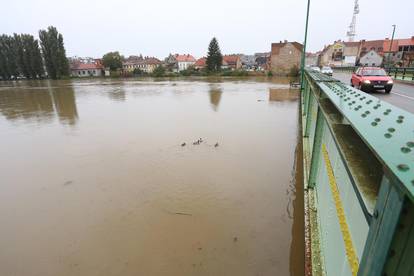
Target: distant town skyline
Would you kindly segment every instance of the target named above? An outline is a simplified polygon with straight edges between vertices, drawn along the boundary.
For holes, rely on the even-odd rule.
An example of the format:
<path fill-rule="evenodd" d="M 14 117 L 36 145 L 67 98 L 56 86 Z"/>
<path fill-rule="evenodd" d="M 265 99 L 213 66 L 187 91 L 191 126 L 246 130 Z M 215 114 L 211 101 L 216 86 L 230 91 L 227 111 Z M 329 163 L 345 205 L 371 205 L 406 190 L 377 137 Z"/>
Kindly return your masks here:
<path fill-rule="evenodd" d="M 157 0 L 141 3 L 129 0 L 111 1 L 86 1 L 74 0 L 69 2 L 17 0 L 7 3 L 7 10 L 0 19 L 0 33 L 28 33 L 38 36 L 38 30 L 53 24 L 63 34 L 67 56 L 83 56 L 100 57 L 108 51 L 117 51 L 126 56 L 139 54 L 164 58 L 170 53 L 191 54 L 198 58 L 206 54 L 209 41 L 213 36 L 217 37 L 223 54 L 237 53 L 252 54 L 256 52 L 270 51 L 271 43 L 285 40 L 303 42 L 306 0 L 276 1 L 263 0 L 249 1 L 220 1 L 216 0 L 206 1 L 191 1 L 187 0 L 165 1 Z M 357 19 L 356 40 L 365 39 L 383 39 L 391 36 L 392 24 L 397 24 L 396 38 L 408 38 L 414 35 L 412 26 L 409 22 L 414 5 L 412 1 L 396 0 L 392 2 L 381 0 L 375 2 L 363 0 L 359 2 L 360 12 Z M 351 21 L 354 1 L 332 0 L 327 6 L 327 1 L 312 0 L 310 12 L 308 50 L 314 52 L 322 49 L 326 45 L 338 39 L 346 40 L 346 30 Z"/>

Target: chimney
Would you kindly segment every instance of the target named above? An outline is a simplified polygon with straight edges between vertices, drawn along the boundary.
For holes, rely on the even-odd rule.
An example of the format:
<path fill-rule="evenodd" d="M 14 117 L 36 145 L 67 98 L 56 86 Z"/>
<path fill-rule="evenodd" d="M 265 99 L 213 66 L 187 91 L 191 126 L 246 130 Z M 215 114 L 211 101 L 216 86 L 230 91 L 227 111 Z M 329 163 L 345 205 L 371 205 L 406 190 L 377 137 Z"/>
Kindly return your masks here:
<path fill-rule="evenodd" d="M 284 39 L 284 43 L 287 43 L 289 41 L 285 40 Z"/>
<path fill-rule="evenodd" d="M 282 41 L 281 39 L 279 43 L 282 43 Z"/>

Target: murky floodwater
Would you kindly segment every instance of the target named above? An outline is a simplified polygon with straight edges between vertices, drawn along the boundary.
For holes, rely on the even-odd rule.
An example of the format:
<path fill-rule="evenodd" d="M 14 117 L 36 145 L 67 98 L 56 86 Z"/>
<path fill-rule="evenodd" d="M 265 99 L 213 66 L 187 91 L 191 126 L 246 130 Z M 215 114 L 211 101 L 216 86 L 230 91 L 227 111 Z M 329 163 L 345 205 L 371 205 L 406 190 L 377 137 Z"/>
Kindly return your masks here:
<path fill-rule="evenodd" d="M 205 81 L 201 80 L 149 81 L 90 80 L 82 81 L 0 83 L 0 275 L 191 275 L 280 275 L 299 274 L 303 266 L 301 224 L 303 220 L 301 206 L 295 195 L 295 149 L 297 145 L 297 95 L 283 83 L 246 80 Z M 200 137 L 203 141 L 198 145 L 192 145 Z"/>

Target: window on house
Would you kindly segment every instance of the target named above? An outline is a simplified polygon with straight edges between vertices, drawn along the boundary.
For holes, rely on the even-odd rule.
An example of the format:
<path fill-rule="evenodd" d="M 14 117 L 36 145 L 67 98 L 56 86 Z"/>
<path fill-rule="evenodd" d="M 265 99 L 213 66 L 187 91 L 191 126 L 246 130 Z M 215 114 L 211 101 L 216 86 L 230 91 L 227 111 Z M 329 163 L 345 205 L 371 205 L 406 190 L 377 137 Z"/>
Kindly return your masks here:
<path fill-rule="evenodd" d="M 403 47 L 401 46 L 399 46 L 398 50 L 401 51 L 403 51 Z"/>
<path fill-rule="evenodd" d="M 408 51 L 409 50 L 409 46 L 404 46 L 403 51 Z"/>

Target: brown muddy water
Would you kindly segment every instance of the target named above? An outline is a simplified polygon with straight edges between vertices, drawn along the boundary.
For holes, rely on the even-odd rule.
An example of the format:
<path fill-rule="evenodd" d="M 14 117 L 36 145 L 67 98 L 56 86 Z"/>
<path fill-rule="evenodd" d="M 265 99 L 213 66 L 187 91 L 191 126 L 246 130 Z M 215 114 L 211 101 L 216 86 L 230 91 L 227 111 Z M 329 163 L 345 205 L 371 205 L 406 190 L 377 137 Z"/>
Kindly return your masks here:
<path fill-rule="evenodd" d="M 91 80 L 0 83 L 0 275 L 33 276 L 86 275 L 303 275 L 303 216 L 300 190 L 296 191 L 296 179 L 300 179 L 295 163 L 297 145 L 298 111 L 297 92 L 288 89 L 287 80 L 268 82 L 259 79 L 239 80 L 199 80 L 150 81 Z M 201 144 L 192 145 L 200 137 Z"/>

